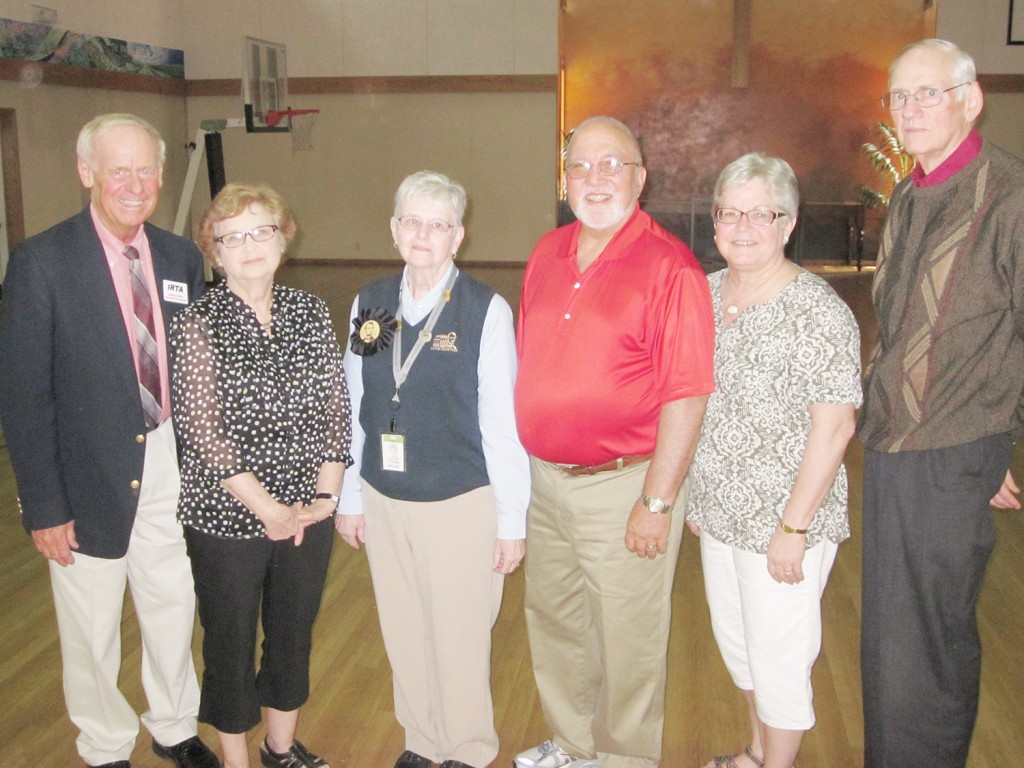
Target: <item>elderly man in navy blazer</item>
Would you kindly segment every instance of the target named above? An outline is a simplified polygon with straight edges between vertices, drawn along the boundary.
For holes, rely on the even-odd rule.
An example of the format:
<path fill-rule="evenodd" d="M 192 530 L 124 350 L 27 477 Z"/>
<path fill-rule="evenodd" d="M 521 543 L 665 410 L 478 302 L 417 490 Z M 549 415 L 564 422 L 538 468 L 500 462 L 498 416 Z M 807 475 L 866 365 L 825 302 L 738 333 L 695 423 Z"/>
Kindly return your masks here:
<path fill-rule="evenodd" d="M 152 750 L 181 768 L 214 768 L 220 761 L 197 737 L 198 686 L 191 653 L 194 607 L 192 578 L 181 528 L 175 518 L 179 479 L 170 410 L 166 334 L 172 315 L 200 295 L 204 284 L 201 255 L 191 242 L 145 223 L 158 203 L 166 146 L 153 125 L 133 115 L 109 114 L 92 119 L 79 134 L 77 170 L 92 200 L 84 211 L 25 241 L 12 256 L 4 287 L 4 315 L 0 331 L 0 412 L 17 483 L 24 524 L 40 553 L 48 560 L 61 643 L 65 695 L 70 717 L 79 730 L 78 752 L 89 766 L 128 768 L 140 720 L 118 688 L 121 610 L 126 584 L 130 586 L 143 640 L 142 680 L 150 709 L 140 717 L 153 737 Z"/>

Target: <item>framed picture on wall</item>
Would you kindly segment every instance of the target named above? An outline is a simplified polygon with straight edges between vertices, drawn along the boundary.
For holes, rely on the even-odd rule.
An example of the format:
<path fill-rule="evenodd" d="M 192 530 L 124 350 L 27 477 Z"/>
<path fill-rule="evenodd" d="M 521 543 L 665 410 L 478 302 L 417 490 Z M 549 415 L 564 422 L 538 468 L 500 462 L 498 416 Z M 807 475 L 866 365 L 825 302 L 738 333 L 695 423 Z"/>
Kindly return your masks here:
<path fill-rule="evenodd" d="M 1008 32 L 1007 45 L 1024 45 L 1024 0 L 1009 0 Z"/>

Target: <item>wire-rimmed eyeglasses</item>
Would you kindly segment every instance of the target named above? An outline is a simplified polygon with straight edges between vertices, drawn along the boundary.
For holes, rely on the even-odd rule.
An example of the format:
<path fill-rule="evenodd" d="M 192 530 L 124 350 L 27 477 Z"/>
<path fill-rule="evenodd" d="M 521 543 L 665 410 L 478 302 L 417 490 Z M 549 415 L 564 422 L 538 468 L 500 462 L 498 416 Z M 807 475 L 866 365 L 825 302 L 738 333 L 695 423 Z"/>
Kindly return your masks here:
<path fill-rule="evenodd" d="M 596 164 L 598 174 L 603 177 L 618 176 L 626 166 L 641 166 L 641 162 L 626 162 L 614 157 L 599 160 Z M 595 164 L 584 160 L 566 162 L 565 169 L 565 176 L 574 179 L 582 179 L 587 177 Z"/>
<path fill-rule="evenodd" d="M 885 94 L 881 97 L 881 102 L 884 107 L 892 111 L 902 110 L 911 96 L 921 108 L 928 108 L 936 106 L 941 102 L 943 94 L 954 89 L 973 84 L 969 82 L 965 82 L 945 89 L 933 88 L 922 88 L 913 93 L 902 91 L 892 91 Z"/>
<path fill-rule="evenodd" d="M 456 225 L 440 219 L 435 219 L 425 220 L 418 216 L 409 214 L 397 218 L 403 229 L 410 231 L 419 231 L 422 225 L 426 224 L 429 233 L 440 235 L 448 232 Z"/>

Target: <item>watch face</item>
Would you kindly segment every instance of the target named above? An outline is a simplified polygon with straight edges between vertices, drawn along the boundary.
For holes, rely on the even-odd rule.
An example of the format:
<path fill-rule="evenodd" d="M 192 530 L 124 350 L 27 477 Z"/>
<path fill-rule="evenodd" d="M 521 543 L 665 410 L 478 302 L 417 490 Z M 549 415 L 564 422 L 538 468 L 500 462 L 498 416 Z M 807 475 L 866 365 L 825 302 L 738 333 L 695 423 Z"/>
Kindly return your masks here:
<path fill-rule="evenodd" d="M 641 500 L 642 502 L 651 513 L 660 513 L 665 509 L 666 503 L 661 499 L 643 494 Z"/>

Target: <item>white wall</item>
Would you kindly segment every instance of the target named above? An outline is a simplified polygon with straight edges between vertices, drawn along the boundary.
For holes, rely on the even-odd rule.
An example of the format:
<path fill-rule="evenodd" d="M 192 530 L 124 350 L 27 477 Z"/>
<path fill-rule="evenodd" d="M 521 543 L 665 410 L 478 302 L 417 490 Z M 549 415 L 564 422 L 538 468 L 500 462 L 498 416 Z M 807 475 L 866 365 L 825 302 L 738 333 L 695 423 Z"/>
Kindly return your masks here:
<path fill-rule="evenodd" d="M 1010 0 L 937 0 L 937 37 L 954 42 L 973 56 L 979 73 L 990 74 L 1024 74 L 1024 45 L 1006 45 Z M 1024 14 L 1024 0 L 1016 0 L 1015 15 L 1020 19 Z"/>
<path fill-rule="evenodd" d="M 290 100 L 294 106 L 322 109 L 312 152 L 293 153 L 288 135 L 248 135 L 236 128 L 223 133 L 227 180 L 266 181 L 280 190 L 296 211 L 304 235 L 294 251 L 299 258 L 394 258 L 387 226 L 395 186 L 406 174 L 426 167 L 449 173 L 465 185 L 471 199 L 465 259 L 524 260 L 539 235 L 554 226 L 557 140 L 555 94 L 525 93 L 316 94 Z M 240 78 L 243 35 L 287 44 L 290 77 L 554 74 L 557 70 L 558 0 L 116 0 L 34 0 L 59 12 L 57 26 L 74 31 L 184 49 L 188 79 Z M 31 91 L 9 82 L 0 84 L 0 106 L 17 109 L 27 231 L 30 235 L 75 212 L 85 199 L 74 172 L 73 142 L 78 130 L 94 113 L 129 110 L 151 119 L 161 129 L 169 148 L 165 185 L 155 224 L 171 226 L 189 156 L 183 148 L 203 119 L 242 117 L 241 96 L 169 97 L 43 85 Z M 30 0 L 0 0 L 0 17 L 33 20 Z M 204 166 L 191 205 L 193 228 L 209 200 Z"/>
<path fill-rule="evenodd" d="M 33 21 L 33 5 L 41 5 L 58 11 L 57 26 L 68 30 L 184 50 L 188 79 L 236 78 L 241 76 L 241 37 L 250 36 L 286 44 L 290 77 L 513 74 L 552 74 L 557 72 L 558 0 L 0 0 L 0 18 Z"/>
<path fill-rule="evenodd" d="M 181 97 L 149 94 L 125 94 L 117 91 L 61 86 L 41 86 L 27 90 L 14 82 L 0 81 L 0 106 L 16 110 L 21 183 L 26 235 L 35 234 L 79 211 L 88 201 L 88 192 L 83 189 L 76 172 L 75 143 L 81 127 L 97 114 L 128 110 L 144 116 L 161 132 L 167 143 L 167 162 L 160 202 L 152 220 L 157 225 L 168 229 L 172 228 L 187 165 L 187 154 L 183 146 L 186 126 Z"/>
<path fill-rule="evenodd" d="M 525 261 L 538 237 L 555 226 L 557 126 L 555 96 L 547 93 L 509 94 L 339 94 L 308 97 L 309 103 L 322 110 L 313 135 L 314 150 L 293 152 L 289 134 L 248 134 L 241 128 L 222 132 L 226 180 L 269 183 L 286 198 L 296 214 L 302 238 L 291 250 L 296 258 L 341 259 L 394 259 L 389 223 L 394 193 L 404 176 L 423 169 L 444 172 L 465 186 L 470 201 L 465 221 L 467 236 L 459 255 L 464 260 Z M 189 124 L 222 116 L 237 105 L 237 99 L 226 97 L 189 99 Z M 192 222 L 195 227 L 210 201 L 204 169 L 192 202 Z"/>
<path fill-rule="evenodd" d="M 241 37 L 249 36 L 286 44 L 290 77 L 515 74 L 552 74 L 557 72 L 558 0 L 216 0 L 181 0 L 188 34 L 186 44 L 186 76 L 190 79 L 235 78 L 241 75 Z"/>
<path fill-rule="evenodd" d="M 1006 45 L 1009 13 L 1009 0 L 938 0 L 937 37 L 953 41 L 974 57 L 978 73 L 987 75 L 1024 74 L 1024 45 Z M 985 138 L 1024 158 L 1024 122 L 1019 118 L 1024 112 L 1024 93 L 985 93 L 985 108 L 977 126 Z M 1024 0 L 1016 0 L 1015 14 L 1024 17 Z"/>

